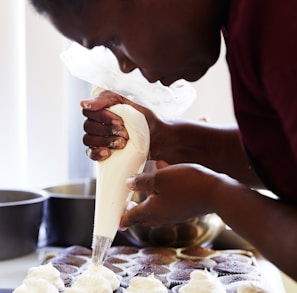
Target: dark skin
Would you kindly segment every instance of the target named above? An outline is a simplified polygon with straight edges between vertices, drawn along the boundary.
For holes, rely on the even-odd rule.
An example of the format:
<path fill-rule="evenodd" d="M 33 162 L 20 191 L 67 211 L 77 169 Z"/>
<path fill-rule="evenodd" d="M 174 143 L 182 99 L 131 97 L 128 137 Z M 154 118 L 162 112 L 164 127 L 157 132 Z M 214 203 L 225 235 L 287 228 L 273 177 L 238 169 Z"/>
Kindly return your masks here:
<path fill-rule="evenodd" d="M 180 222 L 205 213 L 216 213 L 221 216 L 225 223 L 255 246 L 263 255 L 291 277 L 297 280 L 296 264 L 297 260 L 297 205 L 266 197 L 251 188 L 264 187 L 250 167 L 240 142 L 238 128 L 217 128 L 206 123 L 178 121 L 172 122 L 159 120 L 151 111 L 110 92 L 104 92 L 95 99 L 82 101 L 83 112 L 86 117 L 84 145 L 95 147 L 90 155 L 93 160 L 106 160 L 111 154 L 111 148 L 122 149 L 129 138 L 121 118 L 104 109 L 119 103 L 129 103 L 144 114 L 149 124 L 151 136 L 150 158 L 158 161 L 157 165 L 159 169 L 153 172 L 140 174 L 127 181 L 131 189 L 150 192 L 150 196 L 146 200 L 130 210 L 122 217 L 121 228 L 138 223 L 155 224 Z M 55 14 L 49 12 L 47 15 L 55 27 L 65 36 L 90 48 L 96 45 L 103 45 L 110 48 L 116 56 L 123 72 L 129 72 L 135 68 L 139 68 L 145 77 L 152 82 L 158 80 L 167 85 L 181 78 L 191 81 L 198 80 L 218 58 L 220 46 L 220 32 L 228 15 L 228 8 L 232 1 L 216 0 L 189 0 L 181 1 L 163 0 L 131 0 L 127 1 L 113 0 L 102 0 L 91 4 L 78 16 L 65 11 Z M 113 130 L 120 130 L 115 137 Z M 297 196 L 292 200 L 297 203 Z"/>

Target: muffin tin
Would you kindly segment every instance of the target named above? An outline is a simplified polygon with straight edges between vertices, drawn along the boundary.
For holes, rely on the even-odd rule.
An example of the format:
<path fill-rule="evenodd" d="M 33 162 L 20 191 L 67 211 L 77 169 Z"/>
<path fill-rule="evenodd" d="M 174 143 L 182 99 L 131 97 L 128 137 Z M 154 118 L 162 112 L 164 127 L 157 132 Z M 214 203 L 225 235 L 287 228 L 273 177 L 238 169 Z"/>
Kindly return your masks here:
<path fill-rule="evenodd" d="M 162 282 L 168 289 L 168 293 L 177 293 L 179 288 L 189 281 L 191 272 L 198 269 L 207 271 L 216 277 L 222 283 L 225 288 L 227 293 L 236 293 L 239 286 L 245 284 L 252 284 L 261 288 L 267 292 L 272 292 L 266 281 L 261 274 L 254 256 L 251 252 L 242 250 L 214 250 L 195 246 L 184 248 L 156 247 L 137 248 L 132 246 L 113 246 L 109 251 L 104 263 L 104 265 L 116 273 L 120 281 L 121 286 L 115 293 L 124 293 L 129 284 L 131 278 L 135 276 L 149 276 L 152 274 Z M 76 277 L 80 274 L 87 268 L 91 261 L 91 250 L 80 246 L 72 246 L 62 251 L 57 255 L 52 255 L 45 260 L 45 264 L 50 261 L 60 272 L 65 284 L 68 288 L 74 282 Z"/>

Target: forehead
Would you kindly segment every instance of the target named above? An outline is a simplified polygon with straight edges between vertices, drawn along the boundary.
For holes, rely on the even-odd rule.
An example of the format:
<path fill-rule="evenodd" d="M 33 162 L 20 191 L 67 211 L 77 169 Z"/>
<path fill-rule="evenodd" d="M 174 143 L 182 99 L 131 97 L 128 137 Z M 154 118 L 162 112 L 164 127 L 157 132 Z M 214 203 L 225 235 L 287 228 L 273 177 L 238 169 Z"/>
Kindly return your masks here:
<path fill-rule="evenodd" d="M 56 13 L 47 14 L 53 25 L 66 37 L 75 41 L 80 42 L 81 39 L 87 37 L 97 37 L 101 36 L 103 38 L 106 33 L 116 30 L 124 5 L 119 3 L 127 1 L 102 0 L 96 1 L 86 1 L 87 3 L 77 9 L 65 9 Z"/>

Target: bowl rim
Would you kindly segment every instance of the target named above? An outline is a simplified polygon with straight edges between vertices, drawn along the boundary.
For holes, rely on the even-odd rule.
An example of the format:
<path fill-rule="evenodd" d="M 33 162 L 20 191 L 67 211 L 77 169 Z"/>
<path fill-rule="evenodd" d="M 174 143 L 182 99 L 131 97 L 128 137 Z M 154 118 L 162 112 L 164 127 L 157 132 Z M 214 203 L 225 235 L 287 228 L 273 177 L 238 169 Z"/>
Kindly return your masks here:
<path fill-rule="evenodd" d="M 37 203 L 46 201 L 49 197 L 48 193 L 42 190 L 36 189 L 19 189 L 7 188 L 5 189 L 0 189 L 0 192 L 20 193 L 26 193 L 38 195 L 36 198 L 27 199 L 23 200 L 18 200 L 10 202 L 5 202 L 1 203 L 0 201 L 0 208 L 6 207 L 13 206 L 27 205 Z"/>

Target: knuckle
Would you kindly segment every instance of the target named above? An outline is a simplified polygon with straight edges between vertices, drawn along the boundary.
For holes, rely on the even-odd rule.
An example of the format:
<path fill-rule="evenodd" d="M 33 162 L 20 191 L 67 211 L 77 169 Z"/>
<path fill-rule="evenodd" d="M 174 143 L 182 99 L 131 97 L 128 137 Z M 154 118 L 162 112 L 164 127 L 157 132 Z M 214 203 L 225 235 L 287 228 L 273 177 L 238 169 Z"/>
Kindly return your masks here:
<path fill-rule="evenodd" d="M 88 135 L 85 134 L 82 139 L 84 145 L 88 146 L 89 145 L 88 140 Z"/>
<path fill-rule="evenodd" d="M 84 131 L 88 132 L 89 126 L 90 123 L 88 119 L 84 121 L 86 122 L 83 123 L 83 127 Z"/>

